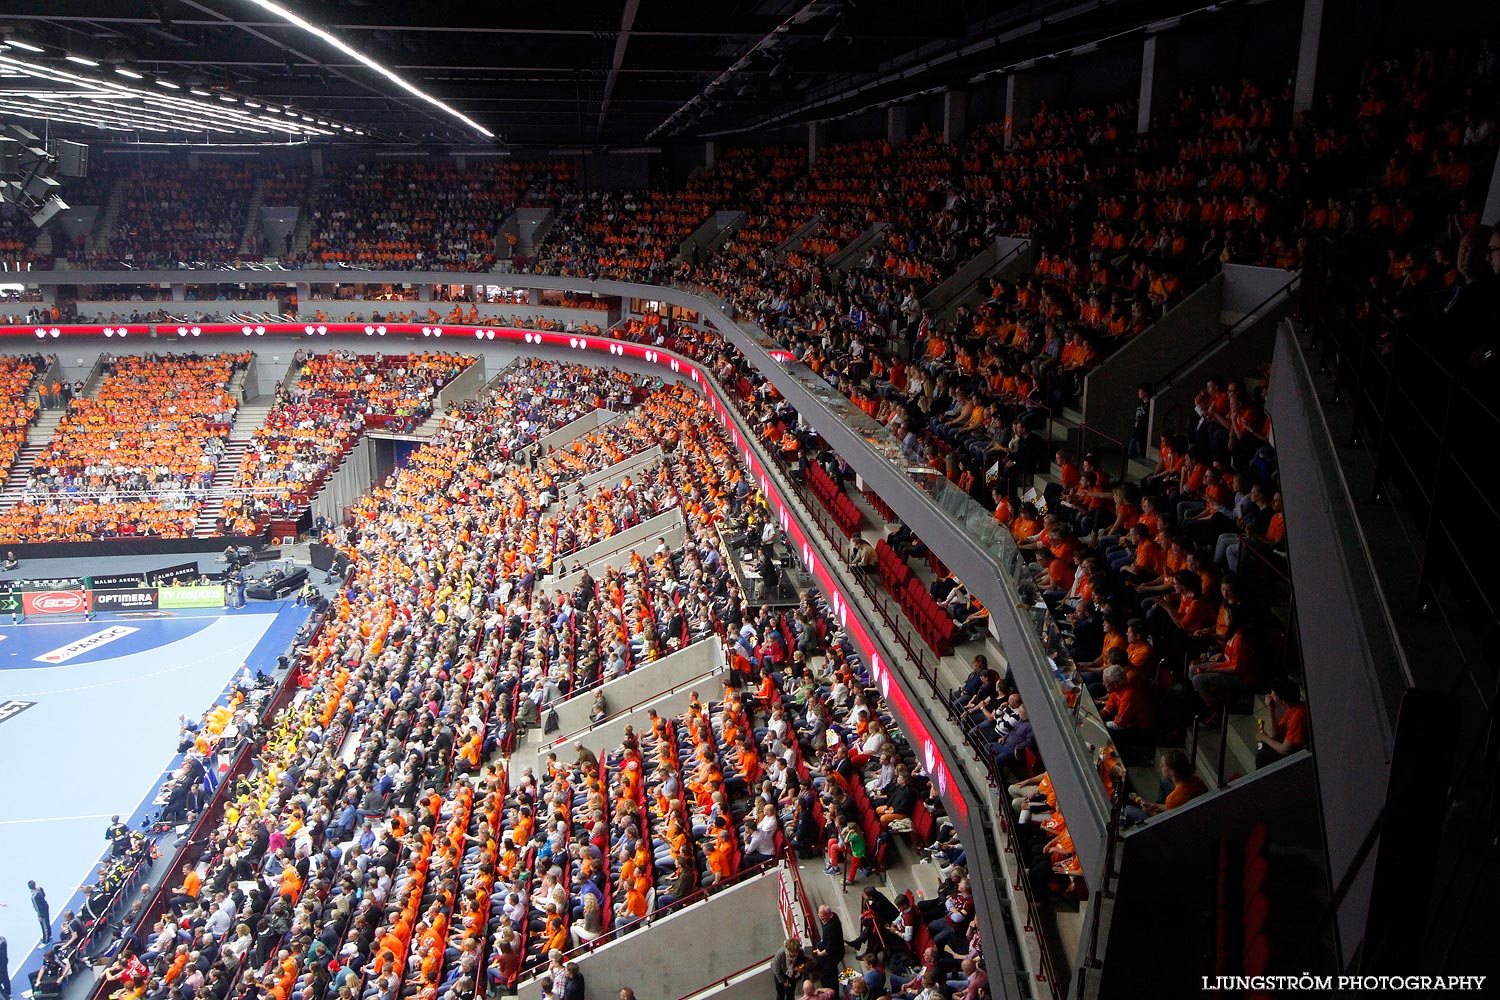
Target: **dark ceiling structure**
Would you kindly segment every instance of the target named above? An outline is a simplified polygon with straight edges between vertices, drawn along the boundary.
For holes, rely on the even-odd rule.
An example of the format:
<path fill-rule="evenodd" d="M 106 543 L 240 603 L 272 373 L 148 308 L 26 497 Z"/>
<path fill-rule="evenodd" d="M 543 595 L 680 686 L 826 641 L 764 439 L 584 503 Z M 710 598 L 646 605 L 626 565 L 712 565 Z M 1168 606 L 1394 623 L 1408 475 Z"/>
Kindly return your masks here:
<path fill-rule="evenodd" d="M 988 72 L 1140 28 L 1151 20 L 1205 8 L 1203 0 L 760 0 L 568 0 L 562 4 L 280 0 L 280 5 L 446 106 L 446 111 L 253 0 L 0 0 L 0 32 L 27 45 L 20 54 L 40 62 L 79 57 L 102 73 L 242 102 L 332 123 L 332 135 L 312 134 L 297 141 L 410 143 L 526 149 L 626 147 L 805 122 L 964 83 Z M 59 131 L 88 132 L 86 124 L 58 122 Z"/>

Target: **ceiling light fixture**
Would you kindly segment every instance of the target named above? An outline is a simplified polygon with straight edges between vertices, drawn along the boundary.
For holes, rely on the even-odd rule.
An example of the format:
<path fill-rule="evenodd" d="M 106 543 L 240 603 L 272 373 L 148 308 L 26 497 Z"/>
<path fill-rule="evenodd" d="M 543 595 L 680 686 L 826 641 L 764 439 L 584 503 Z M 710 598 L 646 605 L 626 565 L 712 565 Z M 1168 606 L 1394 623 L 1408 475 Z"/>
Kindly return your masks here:
<path fill-rule="evenodd" d="M 69 53 L 65 57 L 66 60 L 84 66 L 96 68 L 100 65 L 98 62 L 92 59 L 78 55 Z"/>
<path fill-rule="evenodd" d="M 138 80 L 144 79 L 144 75 L 134 70 L 124 66 L 116 66 L 114 72 L 119 75 Z"/>
<path fill-rule="evenodd" d="M 27 51 L 35 53 L 44 53 L 45 49 L 30 42 L 12 36 L 4 39 L 5 44 Z"/>
<path fill-rule="evenodd" d="M 268 0 L 249 0 L 249 2 L 314 36 L 384 77 L 408 93 L 450 115 L 486 137 L 493 138 L 494 133 L 439 99 L 425 92 L 394 72 L 361 53 L 327 31 L 314 25 L 283 7 Z"/>
<path fill-rule="evenodd" d="M 73 122 L 113 130 L 131 128 L 147 131 L 212 132 L 227 136 L 239 133 L 266 136 L 279 132 L 294 137 L 338 135 L 336 123 L 323 127 L 278 119 L 230 105 L 199 100 L 175 93 L 181 86 L 166 80 L 164 89 L 130 84 L 111 72 L 105 77 L 86 75 L 39 62 L 31 62 L 0 51 L 0 78 L 27 77 L 52 84 L 48 89 L 34 89 L 30 86 L 8 89 L 0 85 L 0 109 L 20 116 Z M 109 121 L 99 119 L 98 114 L 110 115 Z"/>
<path fill-rule="evenodd" d="M 198 88 L 190 88 L 189 93 L 202 97 L 211 97 L 213 96 L 211 92 Z"/>
<path fill-rule="evenodd" d="M 166 89 L 175 90 L 181 89 L 179 85 L 169 80 L 158 78 L 154 81 L 157 85 Z"/>

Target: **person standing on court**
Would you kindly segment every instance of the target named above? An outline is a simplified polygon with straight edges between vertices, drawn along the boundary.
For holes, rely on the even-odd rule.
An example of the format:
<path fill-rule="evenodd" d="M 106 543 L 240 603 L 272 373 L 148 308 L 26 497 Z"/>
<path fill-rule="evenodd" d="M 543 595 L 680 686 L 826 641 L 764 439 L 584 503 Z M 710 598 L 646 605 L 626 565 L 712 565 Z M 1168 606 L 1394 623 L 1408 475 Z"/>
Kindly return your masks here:
<path fill-rule="evenodd" d="M 8 943 L 4 936 L 0 934 L 0 1000 L 10 1000 L 12 993 L 11 982 L 9 972 Z"/>
<path fill-rule="evenodd" d="M 28 882 L 32 905 L 40 923 L 42 935 L 42 945 L 51 944 L 50 908 L 43 889 L 37 886 L 36 882 L 33 880 Z"/>

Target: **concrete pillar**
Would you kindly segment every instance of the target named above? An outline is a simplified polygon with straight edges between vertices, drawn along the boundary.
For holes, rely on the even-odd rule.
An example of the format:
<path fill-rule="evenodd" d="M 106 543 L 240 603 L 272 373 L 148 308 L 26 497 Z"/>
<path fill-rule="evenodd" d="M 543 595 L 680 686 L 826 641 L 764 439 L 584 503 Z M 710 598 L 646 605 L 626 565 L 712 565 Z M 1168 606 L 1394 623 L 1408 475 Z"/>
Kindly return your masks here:
<path fill-rule="evenodd" d="M 1304 0 L 1304 7 L 1294 91 L 1293 108 L 1294 116 L 1312 108 L 1315 92 L 1316 78 L 1325 0 Z"/>
<path fill-rule="evenodd" d="M 1017 82 L 1017 75 L 1013 73 L 1006 78 L 1006 85 L 1003 120 L 1004 126 L 1004 145 L 1008 150 L 1012 145 L 1015 129 L 1014 117 L 1015 113 Z"/>
<path fill-rule="evenodd" d="M 967 94 L 963 91 L 949 91 L 944 94 L 942 127 L 944 141 L 951 144 L 958 143 L 965 139 L 967 135 L 966 111 L 967 107 Z"/>
<path fill-rule="evenodd" d="M 1482 220 L 1484 224 L 1493 226 L 1500 223 L 1500 157 L 1497 157 L 1490 181 L 1486 201 L 1483 209 Z"/>
<path fill-rule="evenodd" d="M 170 285 L 171 302 L 182 302 L 186 301 L 186 285 L 181 283 L 174 283 Z"/>
<path fill-rule="evenodd" d="M 704 142 L 704 162 L 706 167 L 713 167 L 716 161 L 716 142 L 709 140 Z"/>
<path fill-rule="evenodd" d="M 324 176 L 325 172 L 324 156 L 322 150 L 315 148 L 310 151 L 311 165 L 313 176 L 320 178 Z"/>
<path fill-rule="evenodd" d="M 1154 76 L 1157 62 L 1158 36 L 1150 33 L 1144 40 L 1138 111 L 1137 131 L 1143 133 L 1150 129 L 1152 114 L 1152 104 L 1154 88 Z"/>
<path fill-rule="evenodd" d="M 807 137 L 808 149 L 808 162 L 810 166 L 815 162 L 822 148 L 827 143 L 828 126 L 826 122 L 815 122 L 809 124 Z"/>
<path fill-rule="evenodd" d="M 887 109 L 887 138 L 890 143 L 897 143 L 906 138 L 908 134 L 908 108 L 903 105 L 896 105 Z"/>
<path fill-rule="evenodd" d="M 454 159 L 456 168 L 461 171 L 466 169 L 466 156 L 462 154 L 455 154 Z"/>

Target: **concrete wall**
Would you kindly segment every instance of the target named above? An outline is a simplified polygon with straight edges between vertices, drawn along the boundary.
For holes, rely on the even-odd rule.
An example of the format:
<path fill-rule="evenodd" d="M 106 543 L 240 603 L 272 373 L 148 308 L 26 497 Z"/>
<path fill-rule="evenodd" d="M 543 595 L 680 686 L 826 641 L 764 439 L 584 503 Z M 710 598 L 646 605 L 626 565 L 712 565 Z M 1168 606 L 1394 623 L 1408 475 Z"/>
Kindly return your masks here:
<path fill-rule="evenodd" d="M 1267 305 L 1269 300 L 1287 287 L 1289 283 L 1298 277 L 1298 272 L 1275 268 L 1228 264 L 1223 268 L 1224 280 L 1221 314 L 1225 322 L 1232 324 L 1248 313 Z"/>
<path fill-rule="evenodd" d="M 299 208 L 295 206 L 261 206 L 261 234 L 262 244 L 269 256 L 277 257 L 284 256 L 287 250 L 287 238 L 295 229 L 299 215 Z"/>
<path fill-rule="evenodd" d="M 762 1000 L 776 993 L 771 961 L 766 961 L 721 983 L 717 983 L 698 992 L 682 1000 Z"/>
<path fill-rule="evenodd" d="M 560 448 L 587 434 L 617 416 L 611 410 L 595 409 L 540 437 L 534 446 L 544 452 L 550 448 Z"/>
<path fill-rule="evenodd" d="M 103 341 L 97 338 L 42 342 L 26 337 L 0 338 L 0 355 L 26 355 L 38 352 L 58 355 L 63 372 L 70 380 L 86 377 L 104 349 L 115 355 L 214 353 L 253 349 L 258 356 L 262 392 L 269 392 L 290 366 L 293 355 L 298 349 L 322 352 L 341 350 L 369 353 L 373 344 L 386 353 L 417 353 L 440 350 L 484 357 L 487 371 L 497 372 L 520 357 L 566 362 L 599 361 L 607 366 L 665 381 L 693 384 L 690 379 L 659 366 L 632 358 L 614 357 L 604 361 L 563 346 L 502 342 L 479 343 L 470 338 L 433 340 L 419 336 L 389 336 L 372 340 L 361 335 L 294 339 L 273 339 L 233 337 L 193 338 L 131 336 L 125 340 Z"/>
<path fill-rule="evenodd" d="M 657 445 L 608 467 L 587 475 L 576 482 L 563 487 L 562 495 L 566 497 L 578 496 L 590 491 L 602 484 L 613 484 L 622 480 L 625 476 L 634 474 L 638 470 L 649 467 L 662 460 L 664 451 Z M 611 412 L 601 410 L 595 412 L 604 413 Z"/>
<path fill-rule="evenodd" d="M 638 666 L 623 676 L 602 685 L 607 704 L 622 709 L 645 702 L 715 668 L 715 663 L 723 664 L 723 654 L 716 640 L 697 643 L 652 663 Z M 556 706 L 560 724 L 556 736 L 577 733 L 588 725 L 593 698 L 585 696 L 571 699 Z M 597 748 L 595 739 L 585 738 L 592 748 Z"/>
<path fill-rule="evenodd" d="M 1155 383 L 1192 356 L 1223 329 L 1220 320 L 1223 277 L 1218 275 L 1192 294 L 1144 333 L 1131 340 L 1086 376 L 1082 404 L 1085 423 L 1094 430 L 1122 442 L 1128 437 L 1133 419 L 1135 387 L 1142 382 Z"/>
<path fill-rule="evenodd" d="M 60 254 L 76 245 L 77 237 L 81 232 L 86 238 L 92 229 L 101 207 L 96 205 L 74 205 L 70 204 L 69 210 L 58 215 L 52 223 L 54 252 Z M 64 191 L 63 201 L 69 201 Z"/>
<path fill-rule="evenodd" d="M 1162 433 L 1178 433 L 1193 419 L 1193 399 L 1211 375 L 1223 378 L 1252 377 L 1271 359 L 1278 324 L 1296 302 L 1295 288 L 1286 290 L 1286 282 L 1296 276 L 1291 272 L 1267 268 L 1236 268 L 1236 272 L 1226 271 L 1220 319 L 1227 326 L 1226 338 L 1196 358 L 1189 358 L 1170 373 L 1170 381 L 1158 385 L 1148 417 L 1147 445 L 1153 448 Z"/>
<path fill-rule="evenodd" d="M 675 548 L 682 544 L 686 536 L 686 523 L 681 517 L 666 521 L 666 515 L 676 512 L 670 511 L 656 517 L 664 528 L 655 535 L 643 540 L 633 540 L 618 544 L 612 549 L 602 542 L 581 551 L 589 561 L 580 563 L 598 580 L 609 569 L 619 569 L 629 564 L 631 553 L 651 545 L 651 537 L 664 537 L 669 546 Z M 584 575 L 579 571 L 548 578 L 539 585 L 544 593 L 552 594 L 572 589 Z M 567 562 L 572 565 L 574 560 L 570 557 Z"/>
<path fill-rule="evenodd" d="M 647 519 L 633 527 L 569 554 L 564 561 L 570 566 L 575 564 L 588 568 L 597 580 L 606 568 L 619 568 L 629 563 L 631 553 L 637 551 L 645 552 L 655 547 L 656 539 L 664 537 L 669 547 L 681 546 L 686 536 L 686 524 L 680 509 L 673 508 Z M 543 583 L 544 590 L 553 593 L 572 588 L 581 578 L 581 573 L 560 574 Z"/>
<path fill-rule="evenodd" d="M 1103 966 L 1097 996 L 1108 999 L 1141 997 L 1142 976 L 1150 979 L 1156 996 L 1188 996 L 1198 990 L 1200 973 L 1214 974 L 1210 966 L 1199 967 L 1196 955 L 1164 967 L 1152 954 L 1162 939 L 1186 939 L 1200 933 L 1204 886 L 1215 883 L 1218 841 L 1226 837 L 1238 848 L 1256 824 L 1266 822 L 1274 849 L 1301 848 L 1309 858 L 1320 854 L 1317 789 L 1311 756 L 1303 752 L 1235 782 L 1233 793 L 1206 795 L 1127 832 L 1123 838 L 1123 856 L 1107 945 L 1108 960 Z M 1357 766 L 1378 793 L 1386 788 L 1369 761 L 1359 760 Z M 1315 965 L 1299 967 L 1322 973 L 1332 971 Z M 1309 945 L 1313 957 L 1326 953 Z"/>
<path fill-rule="evenodd" d="M 189 316 L 215 314 L 227 319 L 232 314 L 263 313 L 280 314 L 280 304 L 274 299 L 172 301 L 154 300 L 150 301 L 78 300 L 75 306 L 80 317 L 99 317 L 102 322 L 113 313 L 125 319 L 133 312 L 145 313 L 160 310 Z"/>
<path fill-rule="evenodd" d="M 578 964 L 588 984 L 589 996 L 613 998 L 622 987 L 631 987 L 639 996 L 662 1000 L 672 1000 L 775 954 L 785 941 L 778 909 L 778 876 L 772 871 L 721 892 L 653 923 L 648 931 L 636 931 L 581 958 Z M 542 1000 L 540 985 L 534 980 L 518 989 L 520 1000 Z M 635 936 L 649 932 L 649 947 Z M 670 961 L 667 956 L 690 956 L 690 960 Z"/>
<path fill-rule="evenodd" d="M 609 716 L 601 723 L 589 726 L 586 716 L 584 726 L 577 730 L 562 730 L 544 738 L 536 728 L 532 730 L 538 740 L 535 749 L 539 762 L 548 752 L 555 751 L 563 761 L 571 760 L 578 746 L 582 745 L 597 752 L 619 746 L 627 724 L 639 732 L 649 728 L 646 712 L 654 707 L 665 718 L 685 713 L 693 691 L 698 691 L 705 701 L 718 698 L 720 681 L 715 677 L 727 667 L 721 643 L 714 637 L 697 643 L 646 668 L 648 674 L 672 661 L 670 667 L 675 677 L 678 670 L 688 671 L 688 664 L 697 664 L 695 671 L 664 690 L 659 696 L 617 704 L 611 700 L 612 694 L 607 684 L 605 691 Z"/>
<path fill-rule="evenodd" d="M 252 398 L 274 394 L 290 372 L 294 351 L 278 352 L 277 353 L 256 351 L 254 370 L 258 381 L 253 385 L 247 380 L 246 389 L 252 392 Z"/>
<path fill-rule="evenodd" d="M 348 315 L 354 315 L 357 321 L 367 320 L 376 314 L 388 317 L 394 313 L 407 313 L 414 310 L 418 315 L 418 322 L 423 322 L 429 307 L 441 317 L 446 317 L 456 303 L 423 299 L 407 301 L 336 299 L 309 297 L 299 302 L 300 318 L 306 321 L 317 309 L 340 322 Z M 528 304 L 489 303 L 476 305 L 480 315 L 495 318 L 501 326 L 513 316 L 522 320 L 535 317 L 577 326 L 587 323 L 607 327 L 611 321 L 607 311 Z M 505 284 L 504 275 L 489 275 L 479 284 Z M 461 303 L 466 314 L 470 304 Z M 345 282 L 352 272 L 343 272 Z"/>
<path fill-rule="evenodd" d="M 451 401 L 474 398 L 487 381 L 485 361 L 481 355 L 438 393 L 435 412 L 442 413 Z"/>

